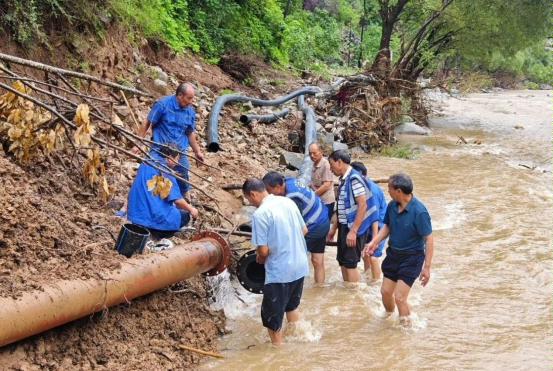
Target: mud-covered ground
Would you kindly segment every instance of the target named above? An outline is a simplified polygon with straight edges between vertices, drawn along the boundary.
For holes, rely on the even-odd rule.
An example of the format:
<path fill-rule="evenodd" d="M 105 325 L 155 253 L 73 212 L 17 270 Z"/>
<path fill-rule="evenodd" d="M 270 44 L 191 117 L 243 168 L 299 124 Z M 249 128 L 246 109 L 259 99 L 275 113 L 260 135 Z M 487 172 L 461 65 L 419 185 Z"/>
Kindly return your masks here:
<path fill-rule="evenodd" d="M 113 250 L 114 242 L 108 231 L 116 236 L 125 220 L 115 216 L 115 212 L 124 202 L 138 164 L 128 158 L 109 158 L 107 165 L 107 177 L 115 195 L 106 203 L 83 180 L 80 173 L 63 154 L 40 158 L 25 166 L 20 165 L 0 148 L 0 269 L 0 298 L 13 298 L 59 280 L 96 278 L 103 272 L 117 270 L 124 258 Z M 207 351 L 216 351 L 216 340 L 225 330 L 224 314 L 209 309 L 209 289 L 203 277 L 199 276 L 179 284 L 180 293 L 165 289 L 54 329 L 0 349 L 0 370 L 63 370 L 74 369 L 115 370 L 158 369 L 192 369 L 203 356 L 177 348 L 180 343 Z M 251 96 L 273 98 L 298 86 L 302 83 L 266 66 L 267 71 L 257 71 L 259 87 L 245 87 L 215 66 L 206 64 L 194 56 L 176 57 L 163 50 L 155 52 L 146 46 L 138 48 L 126 43 L 120 30 L 113 30 L 99 46 L 88 43 L 72 52 L 72 61 L 86 61 L 92 73 L 113 80 L 125 77 L 129 80 L 136 79 L 136 67 L 138 63 L 161 66 L 174 82 L 191 81 L 198 87 L 197 104 L 199 141 L 205 146 L 205 123 L 213 100 L 223 91 L 242 91 Z M 191 180 L 208 190 L 218 201 L 220 210 L 231 221 L 235 221 L 244 202 L 239 191 L 222 191 L 221 186 L 231 183 L 241 183 L 248 176 L 262 176 L 267 169 L 284 169 L 278 165 L 279 154 L 288 144 L 287 132 L 300 124 L 299 116 L 294 116 L 279 125 L 245 127 L 236 119 L 249 107 L 233 106 L 223 110 L 220 122 L 221 153 L 206 153 L 206 162 L 221 169 L 197 168 L 193 165 L 194 170 L 210 180 L 211 185 L 193 175 Z M 60 43 L 54 54 L 43 49 L 23 51 L 5 39 L 0 51 L 66 68 L 74 68 L 64 56 L 71 49 Z M 192 201 L 199 203 L 202 214 L 193 225 L 199 229 L 220 224 L 230 228 L 230 223 L 208 214 L 197 191 L 191 191 Z M 132 98 L 130 102 L 138 117 L 144 119 L 153 102 Z M 135 128 L 129 116 L 121 118 L 131 128 Z M 171 94 L 175 86 L 170 81 L 167 94 Z M 143 88 L 148 88 L 148 81 L 142 80 Z M 183 236 L 176 243 L 186 243 Z"/>

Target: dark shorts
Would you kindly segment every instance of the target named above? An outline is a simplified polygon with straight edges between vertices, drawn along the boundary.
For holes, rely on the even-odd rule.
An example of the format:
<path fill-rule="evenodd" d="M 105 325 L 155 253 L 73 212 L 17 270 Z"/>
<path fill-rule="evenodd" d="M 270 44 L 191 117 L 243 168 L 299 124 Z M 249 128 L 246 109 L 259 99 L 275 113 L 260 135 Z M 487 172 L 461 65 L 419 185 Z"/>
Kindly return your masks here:
<path fill-rule="evenodd" d="M 150 235 L 153 240 L 157 240 L 165 238 L 170 238 L 174 236 L 178 231 L 178 230 L 172 231 L 174 230 L 160 230 L 147 227 L 143 227 L 146 228 L 150 233 Z M 181 218 L 180 226 L 181 228 L 188 224 L 190 220 L 190 214 L 187 212 L 180 210 Z"/>
<path fill-rule="evenodd" d="M 282 328 L 283 319 L 285 312 L 289 312 L 294 310 L 299 306 L 303 290 L 304 277 L 289 283 L 271 283 L 264 285 L 263 292 L 263 298 L 261 310 L 261 318 L 264 327 L 276 332 Z"/>
<path fill-rule="evenodd" d="M 327 213 L 329 221 L 331 220 L 334 213 L 334 209 L 335 203 L 333 202 L 334 203 L 326 204 L 325 205 L 326 209 L 327 207 Z"/>
<path fill-rule="evenodd" d="M 340 266 L 350 269 L 357 268 L 357 265 L 361 259 L 362 252 L 365 244 L 367 240 L 367 234 L 362 235 L 357 237 L 357 242 L 355 247 L 348 247 L 346 241 L 349 230 L 348 226 L 340 223 L 338 225 L 337 258 L 337 260 Z"/>
<path fill-rule="evenodd" d="M 381 266 L 384 277 L 396 282 L 400 280 L 404 282 L 411 287 L 420 274 L 425 260 L 425 255 L 424 251 L 406 252 L 399 252 L 390 248 L 385 251 L 387 255 Z"/>
<path fill-rule="evenodd" d="M 311 227 L 305 237 L 307 249 L 310 253 L 325 253 L 326 240 L 329 230 L 330 226 L 330 222 L 328 220 L 325 222 Z"/>

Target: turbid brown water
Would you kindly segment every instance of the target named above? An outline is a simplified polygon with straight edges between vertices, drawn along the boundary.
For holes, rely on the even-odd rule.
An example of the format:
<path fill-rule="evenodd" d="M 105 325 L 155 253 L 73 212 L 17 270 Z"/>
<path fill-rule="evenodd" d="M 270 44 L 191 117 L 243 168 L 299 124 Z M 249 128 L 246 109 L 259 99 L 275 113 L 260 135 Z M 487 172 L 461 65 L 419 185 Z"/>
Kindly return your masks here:
<path fill-rule="evenodd" d="M 259 317 L 260 296 L 242 293 L 240 301 L 222 284 L 219 304 L 224 307 L 232 333 L 219 341 L 225 360 L 204 363 L 203 369 L 246 370 L 350 370 L 373 369 L 398 370 L 542 370 L 551 368 L 551 267 L 552 193 L 551 160 L 551 91 L 509 91 L 474 95 L 461 99 L 444 100 L 442 114 L 432 120 L 434 135 L 427 137 L 404 137 L 401 141 L 408 141 L 421 150 L 418 159 L 412 160 L 372 157 L 364 159 L 371 176 L 380 178 L 401 170 L 409 173 L 415 181 L 415 193 L 427 206 L 432 216 L 435 240 L 435 254 L 430 285 L 425 288 L 415 283 L 410 299 L 414 313 L 413 326 L 409 330 L 399 325 L 397 317 L 381 319 L 379 284 L 362 284 L 353 289 L 344 287 L 334 258 L 335 248 L 327 248 L 326 260 L 328 287 L 314 288 L 310 278 L 305 288 L 301 309 L 303 318 L 295 332 L 280 349 L 268 345 L 266 331 L 262 328 Z M 456 144 L 461 135 L 469 144 Z"/>

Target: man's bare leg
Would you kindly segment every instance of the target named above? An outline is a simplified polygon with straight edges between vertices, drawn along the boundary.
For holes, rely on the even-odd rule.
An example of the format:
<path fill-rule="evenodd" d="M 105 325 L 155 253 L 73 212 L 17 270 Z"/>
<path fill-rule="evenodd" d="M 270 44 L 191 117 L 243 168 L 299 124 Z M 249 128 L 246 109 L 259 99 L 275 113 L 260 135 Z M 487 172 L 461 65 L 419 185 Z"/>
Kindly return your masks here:
<path fill-rule="evenodd" d="M 281 328 L 279 331 L 274 331 L 270 329 L 268 329 L 268 333 L 272 344 L 276 346 L 280 346 L 282 344 L 283 340 L 283 333 Z"/>
<path fill-rule="evenodd" d="M 404 281 L 398 280 L 397 284 L 394 291 L 395 303 L 398 308 L 400 319 L 402 318 L 406 319 L 410 314 L 410 309 L 407 301 L 408 297 L 411 287 L 407 285 Z"/>
<path fill-rule="evenodd" d="M 359 272 L 357 268 L 351 268 L 353 269 L 346 268 L 346 279 L 344 279 L 348 282 L 359 282 L 360 280 L 360 276 Z"/>
<path fill-rule="evenodd" d="M 365 256 L 364 254 L 363 258 L 364 270 L 365 273 L 368 273 L 369 269 L 371 269 L 371 257 L 369 256 Z"/>
<path fill-rule="evenodd" d="M 372 277 L 373 280 L 377 280 L 380 279 L 382 273 L 381 268 L 381 266 L 379 258 L 372 256 L 368 259 L 370 259 L 370 266 Z"/>
<path fill-rule="evenodd" d="M 287 312 L 286 313 L 287 324 L 286 331 L 286 336 L 293 335 L 295 331 L 296 325 L 300 318 L 299 310 L 295 308 L 295 310 Z"/>
<path fill-rule="evenodd" d="M 348 276 L 347 275 L 347 270 L 344 266 L 340 266 L 342 275 L 343 281 L 347 281 Z"/>
<path fill-rule="evenodd" d="M 324 255 L 324 253 L 311 253 L 311 261 L 313 265 L 314 269 L 314 278 L 316 283 L 324 283 L 325 279 Z"/>
<path fill-rule="evenodd" d="M 384 307 L 387 313 L 393 313 L 395 309 L 394 291 L 396 287 L 397 283 L 385 277 L 384 277 L 381 289 L 382 301 Z"/>

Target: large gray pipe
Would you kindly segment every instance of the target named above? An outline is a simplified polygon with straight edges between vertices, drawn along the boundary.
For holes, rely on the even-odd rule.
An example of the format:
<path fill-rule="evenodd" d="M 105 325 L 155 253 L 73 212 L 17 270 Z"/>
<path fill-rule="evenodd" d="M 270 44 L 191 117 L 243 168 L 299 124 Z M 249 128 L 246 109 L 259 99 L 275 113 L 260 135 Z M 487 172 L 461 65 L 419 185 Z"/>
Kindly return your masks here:
<path fill-rule="evenodd" d="M 245 124 L 249 124 L 253 121 L 257 121 L 257 122 L 269 124 L 274 122 L 281 118 L 286 117 L 289 113 L 291 109 L 285 108 L 283 110 L 269 114 L 263 115 L 257 115 L 253 114 L 243 115 L 240 116 L 240 121 Z"/>
<path fill-rule="evenodd" d="M 218 152 L 220 149 L 218 131 L 218 121 L 220 112 L 225 104 L 233 102 L 250 102 L 255 106 L 276 106 L 284 103 L 299 96 L 306 95 L 314 95 L 322 91 L 319 87 L 308 86 L 297 90 L 285 96 L 271 100 L 263 100 L 249 97 L 239 94 L 224 95 L 217 98 L 211 110 L 206 129 L 207 133 L 207 148 L 209 152 Z"/>
<path fill-rule="evenodd" d="M 304 114 L 305 120 L 305 149 L 304 154 L 305 154 L 303 162 L 299 170 L 299 174 L 298 178 L 304 185 L 308 186 L 311 182 L 311 178 L 313 166 L 313 163 L 309 155 L 309 145 L 315 142 L 317 134 L 316 129 L 316 117 L 313 109 L 305 103 L 304 95 L 298 97 L 298 106 Z"/>

